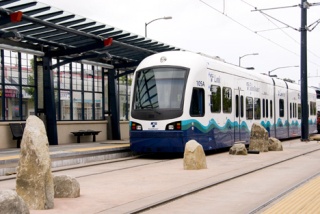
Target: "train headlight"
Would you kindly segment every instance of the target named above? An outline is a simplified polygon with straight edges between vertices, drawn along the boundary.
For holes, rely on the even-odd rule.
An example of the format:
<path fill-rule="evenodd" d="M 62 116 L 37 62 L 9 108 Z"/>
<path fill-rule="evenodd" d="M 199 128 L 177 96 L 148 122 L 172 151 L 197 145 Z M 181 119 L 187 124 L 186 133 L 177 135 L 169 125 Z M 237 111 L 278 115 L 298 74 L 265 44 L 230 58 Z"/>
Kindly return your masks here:
<path fill-rule="evenodd" d="M 171 123 L 166 126 L 166 130 L 181 130 L 181 123 L 182 122 L 179 121 Z"/>
<path fill-rule="evenodd" d="M 174 125 L 170 124 L 172 125 L 168 125 L 168 129 L 170 130 L 174 130 Z"/>

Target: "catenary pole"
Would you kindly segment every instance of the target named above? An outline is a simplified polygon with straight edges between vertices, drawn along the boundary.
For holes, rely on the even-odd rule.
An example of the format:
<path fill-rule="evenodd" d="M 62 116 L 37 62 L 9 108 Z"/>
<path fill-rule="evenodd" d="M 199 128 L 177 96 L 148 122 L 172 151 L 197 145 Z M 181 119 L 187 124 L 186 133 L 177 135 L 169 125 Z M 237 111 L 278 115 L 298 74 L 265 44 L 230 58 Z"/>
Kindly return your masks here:
<path fill-rule="evenodd" d="M 308 98 L 307 67 L 307 13 L 308 5 L 307 0 L 302 0 L 301 3 L 301 41 L 300 64 L 301 72 L 300 70 L 301 88 L 301 110 L 302 114 L 301 121 L 301 141 L 308 141 L 309 135 L 308 120 L 309 122 L 308 111 Z"/>

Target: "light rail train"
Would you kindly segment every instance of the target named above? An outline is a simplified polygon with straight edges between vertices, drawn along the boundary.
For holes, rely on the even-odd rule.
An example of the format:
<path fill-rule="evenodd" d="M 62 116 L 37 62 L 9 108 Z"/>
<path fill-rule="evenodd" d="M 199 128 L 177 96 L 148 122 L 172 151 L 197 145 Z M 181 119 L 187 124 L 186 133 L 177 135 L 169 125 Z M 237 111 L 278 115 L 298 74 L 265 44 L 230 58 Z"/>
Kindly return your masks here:
<path fill-rule="evenodd" d="M 226 63 L 220 59 L 196 53 L 177 51 L 159 53 L 145 58 L 136 69 L 133 79 L 130 110 L 130 145 L 132 150 L 138 152 L 183 152 L 185 145 L 189 140 L 193 139 L 200 143 L 206 151 L 232 146 L 236 141 L 244 141 L 249 144 L 251 127 L 254 123 L 258 123 L 265 127 L 271 136 L 281 139 L 300 136 L 301 132 L 301 108 L 300 85 L 278 79 Z M 308 92 L 309 120 L 309 133 L 316 133 L 316 90 L 309 88 Z"/>

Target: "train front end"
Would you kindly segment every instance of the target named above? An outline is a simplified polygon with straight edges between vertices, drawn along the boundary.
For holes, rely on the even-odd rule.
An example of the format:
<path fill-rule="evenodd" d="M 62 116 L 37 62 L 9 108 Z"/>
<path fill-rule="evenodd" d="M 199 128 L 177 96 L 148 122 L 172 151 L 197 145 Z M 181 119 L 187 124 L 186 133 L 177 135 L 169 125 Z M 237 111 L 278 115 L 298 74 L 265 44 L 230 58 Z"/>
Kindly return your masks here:
<path fill-rule="evenodd" d="M 164 152 L 162 153 L 183 152 L 186 141 L 185 137 L 185 132 L 182 126 L 184 99 L 189 72 L 190 68 L 181 66 L 182 59 L 175 58 L 169 53 L 157 54 L 147 58 L 139 65 L 135 73 L 133 80 L 131 99 L 130 126 L 130 146 L 132 151 L 144 153 Z"/>

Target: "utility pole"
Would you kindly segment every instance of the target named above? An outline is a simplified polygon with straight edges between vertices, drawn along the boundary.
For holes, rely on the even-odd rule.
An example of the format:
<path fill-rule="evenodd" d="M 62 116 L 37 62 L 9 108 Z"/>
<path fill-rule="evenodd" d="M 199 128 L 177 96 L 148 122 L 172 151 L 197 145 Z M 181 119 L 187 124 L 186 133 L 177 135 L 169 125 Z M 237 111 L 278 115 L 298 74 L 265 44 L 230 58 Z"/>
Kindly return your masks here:
<path fill-rule="evenodd" d="M 307 9 L 312 6 L 320 5 L 320 3 L 308 3 L 307 0 L 301 0 L 301 26 L 300 30 L 301 34 L 300 49 L 300 72 L 301 88 L 300 86 L 301 94 L 301 141 L 309 141 L 309 119 L 308 96 L 308 88 L 307 65 L 307 32 L 310 28 L 310 26 L 315 25 L 311 30 L 312 30 L 320 23 L 320 19 L 315 22 L 309 26 L 307 26 Z M 278 9 L 287 8 L 285 7 L 278 8 L 260 9 L 256 9 L 253 11 L 258 11 L 271 18 L 276 19 L 261 11 L 265 10 Z M 276 20 L 280 22 L 277 18 Z M 284 24 L 283 22 L 280 23 Z M 290 27 L 289 25 L 286 26 Z"/>
<path fill-rule="evenodd" d="M 300 27 L 301 35 L 301 41 L 300 64 L 301 72 L 300 70 L 301 88 L 301 113 L 302 111 L 301 120 L 301 141 L 308 141 L 309 139 L 309 130 L 308 125 L 309 121 L 308 96 L 308 88 L 307 67 L 307 10 L 309 6 L 307 0 L 302 0 L 301 3 L 301 29 Z"/>

